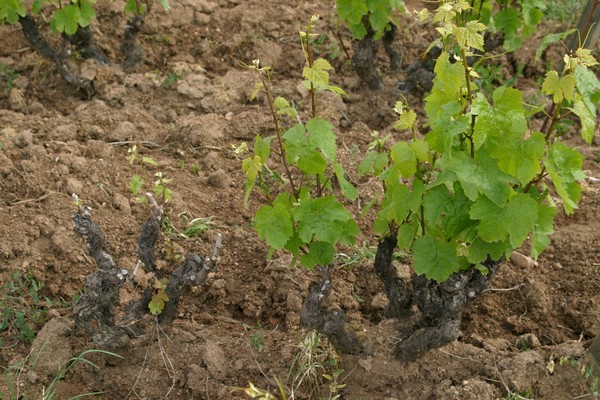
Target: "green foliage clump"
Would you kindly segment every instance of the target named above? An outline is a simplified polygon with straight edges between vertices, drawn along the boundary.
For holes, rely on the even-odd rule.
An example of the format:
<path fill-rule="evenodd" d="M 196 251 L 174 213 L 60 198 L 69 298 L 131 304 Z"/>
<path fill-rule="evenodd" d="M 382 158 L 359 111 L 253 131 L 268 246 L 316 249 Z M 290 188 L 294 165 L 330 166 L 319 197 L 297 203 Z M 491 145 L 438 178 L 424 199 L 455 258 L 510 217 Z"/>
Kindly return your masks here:
<path fill-rule="evenodd" d="M 0 333 L 6 334 L 18 340 L 25 342 L 30 342 L 35 339 L 37 331 L 47 320 L 47 313 L 49 309 L 56 306 L 57 302 L 43 295 L 45 284 L 30 275 L 15 271 L 10 277 L 0 288 Z M 3 344 L 4 338 L 0 336 L 0 348 Z"/>
<path fill-rule="evenodd" d="M 164 309 L 166 302 L 170 300 L 166 292 L 167 283 L 167 279 L 164 278 L 160 280 L 156 279 L 153 285 L 153 293 L 150 301 L 148 305 L 149 310 L 152 315 L 160 315 Z"/>
<path fill-rule="evenodd" d="M 373 31 L 376 40 L 381 38 L 386 31 L 390 29 L 394 19 L 393 15 L 394 11 L 405 11 L 404 2 L 401 0 L 336 0 L 337 13 L 341 21 L 347 24 L 352 33 L 355 38 L 360 40 L 366 36 L 369 30 Z"/>
<path fill-rule="evenodd" d="M 277 135 L 264 138 L 257 134 L 252 154 L 245 143 L 236 150 L 240 154 L 248 154 L 241 163 L 246 176 L 246 202 L 253 189 L 261 193 L 267 203 L 258 209 L 253 219 L 259 236 L 267 242 L 272 251 L 285 249 L 293 254 L 295 264 L 298 260 L 306 269 L 328 264 L 334 260 L 336 244 L 352 245 L 359 230 L 351 214 L 334 194 L 332 183 L 334 176 L 340 186 L 342 195 L 351 201 L 358 197 L 357 189 L 347 180 L 343 169 L 337 160 L 336 136 L 330 122 L 318 116 L 317 97 L 320 92 L 327 91 L 340 95 L 345 95 L 342 89 L 330 84 L 329 71 L 333 69 L 327 60 L 320 58 L 312 60 L 311 40 L 319 35 L 311 33 L 318 17 L 314 16 L 300 37 L 306 60 L 302 74 L 304 79 L 303 84 L 310 92 L 311 103 L 310 118 L 304 122 L 299 122 L 286 129 L 282 128 L 283 118 L 299 119 L 299 114 L 289 101 L 281 97 L 273 99 L 270 87 L 270 67 L 261 67 L 258 60 L 246 66 L 260 77 L 252 96 L 262 90 L 267 98 Z M 278 164 L 280 170 L 272 169 L 272 164 Z M 275 142 L 275 150 L 270 149 Z"/>
<path fill-rule="evenodd" d="M 47 4 L 52 10 L 50 21 L 50 25 L 53 31 L 57 33 L 64 33 L 68 35 L 74 35 L 80 27 L 83 28 L 87 27 L 96 16 L 95 5 L 97 0 L 68 0 L 64 2 L 57 2 L 54 0 L 35 0 L 31 3 L 20 0 L 0 0 L 0 24 L 6 23 L 13 24 L 18 22 L 20 18 L 24 17 L 29 13 L 33 15 L 39 15 Z M 144 14 L 148 8 L 148 2 L 144 2 L 136 0 L 127 0 L 123 10 L 131 13 Z M 168 0 L 158 0 L 162 7 L 167 11 L 170 7 Z"/>
<path fill-rule="evenodd" d="M 490 257 L 497 260 L 519 247 L 530 236 L 532 257 L 537 258 L 548 244 L 558 206 L 550 194 L 550 183 L 560 196 L 565 212 L 572 213 L 580 200 L 583 156 L 562 141 L 556 130 L 557 123 L 571 113 L 577 115 L 582 123 L 581 134 L 590 143 L 595 127 L 596 110 L 600 87 L 597 77 L 587 68 L 597 63 L 588 50 L 582 49 L 567 57 L 564 72 L 548 71 L 541 90 L 552 98 L 552 108 L 547 114 L 547 122 L 540 131 L 529 128 L 529 111 L 519 90 L 505 86 L 496 87 L 490 99 L 486 97 L 474 83 L 472 68 L 466 59 L 483 49 L 484 24 L 460 16 L 471 8 L 465 1 L 445 1 L 429 18 L 439 24 L 440 40 L 444 50 L 436 62 L 434 85 L 430 95 L 425 99 L 425 109 L 429 131 L 423 136 L 413 111 L 400 101 L 395 108 L 400 117 L 396 127 L 412 132 L 412 140 L 384 145 L 384 140 L 376 138 L 359 171 L 374 174 L 383 181 L 385 189 L 374 227 L 376 233 L 396 236 L 398 246 L 413 253 L 415 271 L 437 281 L 445 281 L 453 274 L 474 265 L 485 271 L 482 263 Z M 450 49 L 458 49 L 455 63 L 451 62 Z"/>
<path fill-rule="evenodd" d="M 172 178 L 168 178 L 160 171 L 154 174 L 155 179 L 152 188 L 153 194 L 164 203 L 172 201 L 172 190 L 168 187 L 172 182 Z M 160 165 L 151 157 L 138 155 L 137 145 L 134 145 L 128 149 L 127 161 L 131 164 L 137 163 L 144 168 L 151 167 L 157 167 Z M 140 203 L 145 203 L 148 201 L 142 192 L 145 185 L 146 181 L 143 177 L 135 173 L 130 180 L 129 184 L 130 190 L 135 197 L 136 201 Z"/>

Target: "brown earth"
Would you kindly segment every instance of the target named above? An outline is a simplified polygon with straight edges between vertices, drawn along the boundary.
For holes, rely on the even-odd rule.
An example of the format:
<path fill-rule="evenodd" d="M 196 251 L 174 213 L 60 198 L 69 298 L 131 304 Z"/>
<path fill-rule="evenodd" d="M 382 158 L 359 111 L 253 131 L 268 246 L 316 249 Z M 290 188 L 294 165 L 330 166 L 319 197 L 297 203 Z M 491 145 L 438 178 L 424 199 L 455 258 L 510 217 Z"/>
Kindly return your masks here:
<path fill-rule="evenodd" d="M 151 211 L 147 205 L 137 203 L 128 186 L 132 175 L 139 174 L 150 183 L 158 171 L 172 179 L 173 200 L 166 211 L 175 228 L 185 229 L 180 213 L 195 217 L 213 217 L 214 225 L 202 236 L 186 240 L 174 234 L 162 237 L 157 253 L 161 268 L 172 271 L 180 257 L 192 252 L 209 255 L 218 232 L 224 236 L 219 270 L 210 274 L 207 283 L 184 294 L 174 326 L 162 332 L 147 320 L 147 333 L 117 352 L 123 359 L 100 354 L 88 355 L 100 368 L 78 363 L 59 384 L 56 398 L 65 399 L 83 393 L 102 391 L 98 398 L 183 399 L 223 399 L 248 398 L 230 388 L 247 386 L 249 381 L 276 394 L 275 376 L 287 385 L 289 398 L 317 398 L 310 388 L 285 382 L 307 332 L 298 326 L 302 299 L 317 274 L 287 267 L 289 260 L 280 253 L 267 263 L 266 247 L 251 228 L 252 213 L 261 203 L 253 196 L 247 210 L 243 205 L 245 179 L 232 146 L 272 131 L 265 102 L 248 100 L 256 78 L 237 64 L 257 58 L 275 68 L 274 91 L 294 101 L 300 109 L 306 109 L 307 100 L 298 88 L 303 58 L 296 35 L 314 13 L 322 16 L 316 28 L 327 39 L 316 49 L 337 67 L 333 80 L 350 94 L 343 102 L 329 96 L 322 100 L 322 114 L 336 125 L 343 160 L 352 174 L 373 130 L 394 134 L 392 105 L 401 96 L 396 83 L 405 77 L 389 71 L 383 53 L 379 61 L 387 88 L 370 92 L 355 76 L 337 39 L 331 2 L 189 0 L 173 3 L 169 13 L 154 9 L 141 32 L 147 62 L 133 73 L 86 64 L 95 76 L 96 96 L 85 101 L 59 77 L 53 66 L 31 50 L 17 27 L 0 26 L 0 62 L 18 72 L 12 89 L 0 80 L 0 227 L 0 281 L 5 288 L 16 271 L 44 284 L 39 294 L 58 301 L 50 307 L 24 296 L 24 303 L 47 310 L 49 321 L 32 327 L 40 331 L 33 343 L 17 340 L 14 328 L 2 331 L 0 398 L 39 397 L 68 359 L 94 347 L 89 337 L 72 323 L 69 306 L 81 293 L 85 277 L 96 268 L 72 227 L 73 192 L 94 209 L 94 218 L 109 239 L 111 252 L 120 267 L 132 270 L 136 262 L 135 249 L 140 227 Z M 583 200 L 574 216 L 559 216 L 552 244 L 536 265 L 504 264 L 491 286 L 464 316 L 461 339 L 405 365 L 391 355 L 397 323 L 383 318 L 384 292 L 368 258 L 349 268 L 333 269 L 334 288 L 327 305 L 345 309 L 351 327 L 367 345 L 369 355 L 338 357 L 324 344 L 318 354 L 325 365 L 332 358 L 343 369 L 341 399 L 506 399 L 510 391 L 538 399 L 575 399 L 591 393 L 590 382 L 579 370 L 591 363 L 584 351 L 600 328 L 600 228 L 598 217 L 600 198 L 599 146 L 587 146 L 576 137 L 577 122 L 566 133 L 586 158 Z M 119 43 L 126 18 L 121 3 L 101 1 L 94 30 L 97 41 L 115 63 L 120 62 Z M 404 52 L 404 66 L 414 61 L 434 36 L 431 28 L 408 20 L 395 42 Z M 527 65 L 517 85 L 527 92 L 544 72 L 545 59 L 536 64 L 531 60 L 541 34 L 521 50 L 515 62 Z M 128 148 L 136 142 L 140 155 L 154 158 L 158 167 L 127 162 Z M 363 202 L 368 201 L 373 184 L 357 180 Z M 129 285 L 122 290 L 122 302 L 139 294 L 141 288 Z M 183 77 L 167 88 L 160 85 L 173 71 Z M 364 234 L 364 247 L 375 247 L 378 238 Z M 344 45 L 351 51 L 350 39 L 344 32 Z M 419 106 L 422 96 L 408 98 Z"/>

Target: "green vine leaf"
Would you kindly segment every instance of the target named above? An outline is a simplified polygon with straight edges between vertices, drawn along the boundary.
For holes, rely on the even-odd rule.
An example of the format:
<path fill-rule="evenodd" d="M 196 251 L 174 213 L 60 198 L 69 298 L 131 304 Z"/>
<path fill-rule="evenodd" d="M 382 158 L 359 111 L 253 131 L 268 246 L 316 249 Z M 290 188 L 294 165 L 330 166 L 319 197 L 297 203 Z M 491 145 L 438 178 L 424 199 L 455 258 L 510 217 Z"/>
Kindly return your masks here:
<path fill-rule="evenodd" d="M 292 107 L 288 101 L 285 98 L 277 96 L 274 101 L 274 106 L 277 111 L 277 114 L 282 115 L 286 115 L 292 118 L 296 118 L 298 114 L 297 113 L 296 109 Z"/>
<path fill-rule="evenodd" d="M 375 232 L 382 234 L 386 234 L 390 222 L 394 222 L 399 225 L 403 223 L 409 213 L 412 193 L 407 185 L 401 184 L 395 184 L 387 188 L 377 219 L 375 222 L 374 227 Z"/>
<path fill-rule="evenodd" d="M 569 214 L 573 213 L 581 196 L 581 188 L 577 181 L 586 178 L 582 170 L 583 157 L 580 153 L 561 142 L 555 142 L 550 147 L 544 164 L 556 190 L 563 201 L 563 205 L 566 213 Z"/>
<path fill-rule="evenodd" d="M 552 70 L 546 73 L 546 78 L 543 83 L 542 87 L 542 91 L 547 94 L 553 96 L 553 101 L 557 104 L 562 102 L 563 100 L 572 101 L 575 93 L 575 78 L 571 75 L 560 77 L 556 71 Z"/>
<path fill-rule="evenodd" d="M 462 102 L 461 89 L 466 87 L 465 73 L 460 63 L 451 64 L 449 60 L 449 53 L 443 52 L 438 58 L 434 70 L 436 76 L 431 94 L 426 99 L 425 110 L 428 118 L 431 124 L 434 128 L 443 127 L 449 123 L 457 113 L 461 112 L 464 107 Z"/>
<path fill-rule="evenodd" d="M 266 241 L 268 245 L 275 249 L 282 249 L 287 243 L 292 236 L 294 229 L 291 216 L 286 206 L 282 204 L 277 204 L 273 206 L 264 205 L 257 210 L 254 219 L 254 224 L 260 238 Z"/>
<path fill-rule="evenodd" d="M 27 13 L 24 5 L 21 0 L 4 0 L 0 2 L 0 22 L 5 21 L 10 24 L 14 24 L 18 21 L 20 17 L 25 17 Z"/>
<path fill-rule="evenodd" d="M 573 75 L 575 77 L 577 94 L 574 100 L 574 105 L 570 109 L 580 118 L 582 126 L 581 135 L 590 145 L 595 131 L 598 102 L 600 102 L 600 83 L 597 76 L 593 72 L 578 64 Z"/>
<path fill-rule="evenodd" d="M 256 156 L 246 158 L 242 162 L 242 168 L 246 175 L 248 179 L 253 180 L 257 177 L 259 173 L 262 169 L 262 163 L 261 159 L 258 155 L 254 155 Z"/>
<path fill-rule="evenodd" d="M 541 160 L 545 151 L 546 144 L 544 135 L 540 132 L 535 132 L 527 140 L 522 140 L 514 137 L 500 138 L 494 138 L 488 147 L 490 150 L 490 155 L 498 161 L 498 167 L 503 171 L 513 176 L 523 185 L 525 185 L 535 178 L 537 174 L 541 171 Z"/>
<path fill-rule="evenodd" d="M 468 21 L 464 27 L 454 27 L 453 33 L 459 45 L 465 48 L 474 48 L 481 51 L 485 51 L 483 47 L 484 43 L 483 35 L 480 33 L 486 29 L 485 25 L 477 21 Z"/>
<path fill-rule="evenodd" d="M 535 57 L 535 61 L 538 62 L 546 48 L 551 44 L 565 39 L 569 36 L 578 31 L 575 29 L 571 29 L 567 31 L 559 33 L 555 33 L 547 35 L 543 38 L 541 43 L 536 52 Z"/>
<path fill-rule="evenodd" d="M 321 58 L 314 61 L 311 67 L 307 66 L 304 68 L 302 76 L 306 79 L 315 84 L 325 85 L 329 85 L 329 75 L 328 71 L 334 69 L 327 60 Z"/>
<path fill-rule="evenodd" d="M 313 148 L 319 148 L 325 157 L 331 161 L 335 160 L 337 147 L 336 144 L 336 136 L 333 131 L 333 126 L 329 121 L 318 118 L 311 118 L 306 124 L 306 129 L 309 135 L 309 142 Z"/>
<path fill-rule="evenodd" d="M 391 157 L 394 162 L 398 167 L 401 173 L 404 178 L 409 178 L 413 177 L 417 170 L 417 157 L 416 157 L 408 143 L 404 142 L 397 142 L 391 149 Z"/>
<path fill-rule="evenodd" d="M 145 183 L 145 181 L 140 175 L 134 174 L 136 175 L 133 175 L 130 181 L 130 189 L 133 195 L 137 196 L 143 187 Z"/>
<path fill-rule="evenodd" d="M 442 171 L 437 179 L 441 182 L 450 182 L 459 181 L 466 195 L 471 201 L 476 201 L 479 197 L 479 193 L 486 196 L 499 206 L 503 205 L 514 191 L 509 184 L 513 181 L 512 177 L 499 169 L 496 164 L 496 161 L 483 151 L 479 151 L 477 160 L 472 159 L 467 153 L 463 152 L 452 153 L 451 157 L 445 157 L 440 160 L 440 167 Z"/>
<path fill-rule="evenodd" d="M 523 104 L 521 92 L 515 89 L 504 87 L 498 87 L 493 94 L 493 107 L 488 103 L 483 94 L 479 93 L 473 102 L 472 111 L 477 117 L 474 129 L 473 138 L 476 149 L 482 146 L 489 137 L 503 138 L 520 138 L 527 130 L 527 121 Z"/>
<path fill-rule="evenodd" d="M 333 170 L 335 174 L 341 189 L 342 193 L 344 197 L 352 201 L 357 199 L 359 194 L 356 188 L 346 179 L 344 170 L 340 164 L 334 163 Z"/>
<path fill-rule="evenodd" d="M 511 249 L 510 243 L 506 239 L 505 241 L 489 242 L 484 241 L 479 237 L 477 237 L 468 245 L 466 257 L 470 264 L 476 265 L 485 261 L 490 257 L 494 260 L 498 260 L 507 253 L 510 253 Z"/>
<path fill-rule="evenodd" d="M 477 223 L 470 218 L 469 210 L 473 202 L 466 197 L 458 183 L 453 186 L 452 194 L 446 185 L 435 186 L 426 192 L 423 199 L 425 205 L 424 212 L 425 221 L 427 229 L 449 237 L 460 237 L 461 232 L 467 231 L 473 228 Z"/>
<path fill-rule="evenodd" d="M 398 230 L 397 237 L 397 243 L 398 247 L 402 250 L 410 250 L 413 244 L 419 228 L 419 225 L 417 221 L 413 221 L 412 223 L 406 223 L 401 225 Z"/>
<path fill-rule="evenodd" d="M 365 176 L 372 172 L 375 176 L 379 176 L 387 167 L 389 162 L 388 153 L 384 152 L 380 152 L 375 150 L 370 150 L 366 155 L 364 159 L 359 163 L 358 170 L 360 176 Z"/>
<path fill-rule="evenodd" d="M 534 259 L 537 259 L 550 243 L 550 236 L 554 231 L 554 219 L 557 213 L 556 207 L 543 204 L 538 204 L 538 217 L 534 225 L 531 240 L 531 254 Z"/>
<path fill-rule="evenodd" d="M 509 240 L 512 247 L 516 248 L 520 246 L 532 230 L 537 219 L 538 207 L 537 202 L 528 195 L 523 193 L 517 193 L 503 206 L 498 205 L 483 195 L 472 205 L 470 213 L 471 218 L 480 221 L 478 228 L 479 235 L 485 242 L 495 242 Z"/>
<path fill-rule="evenodd" d="M 361 24 L 363 16 L 367 14 L 368 10 L 366 4 L 364 0 L 336 0 L 336 4 L 339 16 L 343 20 L 353 25 Z M 361 39 L 360 36 L 356 38 Z"/>
<path fill-rule="evenodd" d="M 323 174 L 327 167 L 327 161 L 320 152 L 316 151 L 317 145 L 309 139 L 304 125 L 299 123 L 287 130 L 283 136 L 285 140 L 286 160 L 291 164 L 296 164 L 301 171 L 310 175 Z"/>
<path fill-rule="evenodd" d="M 312 269 L 316 266 L 322 266 L 330 264 L 333 260 L 336 252 L 335 248 L 332 244 L 328 242 L 315 241 L 310 243 L 309 248 L 307 253 L 300 258 L 300 262 L 302 266 L 308 269 Z"/>
<path fill-rule="evenodd" d="M 294 220 L 298 225 L 297 227 L 300 239 L 307 243 L 313 240 L 334 243 L 338 242 L 340 235 L 340 226 L 335 221 L 343 222 L 352 219 L 351 215 L 335 197 L 331 196 L 326 196 L 321 198 L 313 199 L 308 198 L 302 201 L 294 214 Z"/>
<path fill-rule="evenodd" d="M 461 270 L 461 264 L 459 258 L 456 252 L 456 248 L 454 244 L 447 242 L 438 240 L 430 235 L 425 235 L 415 241 L 413 248 L 414 264 L 414 269 L 417 274 L 424 274 L 428 279 L 432 279 L 441 282 L 445 281 L 453 274 Z"/>
<path fill-rule="evenodd" d="M 70 4 L 55 11 L 50 23 L 51 28 L 56 32 L 62 33 L 66 33 L 68 35 L 72 35 L 76 33 L 79 23 L 80 11 L 79 7 L 75 4 Z"/>

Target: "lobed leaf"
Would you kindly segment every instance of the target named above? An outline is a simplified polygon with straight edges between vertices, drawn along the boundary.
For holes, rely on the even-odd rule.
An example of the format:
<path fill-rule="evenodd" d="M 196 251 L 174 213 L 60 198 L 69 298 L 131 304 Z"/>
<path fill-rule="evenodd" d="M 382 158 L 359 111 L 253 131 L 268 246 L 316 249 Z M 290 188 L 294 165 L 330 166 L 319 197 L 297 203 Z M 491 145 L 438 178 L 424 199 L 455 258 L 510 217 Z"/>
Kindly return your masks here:
<path fill-rule="evenodd" d="M 566 75 L 560 78 L 556 71 L 552 70 L 546 73 L 546 78 L 542 85 L 542 91 L 547 94 L 553 96 L 554 103 L 561 103 L 563 100 L 572 101 L 575 93 L 575 78 L 571 75 Z"/>
<path fill-rule="evenodd" d="M 498 161 L 498 167 L 503 171 L 513 176 L 523 185 L 529 183 L 541 170 L 541 161 L 545 151 L 545 136 L 540 132 L 534 132 L 528 139 L 524 140 L 515 137 L 505 138 L 496 138 L 489 142 L 490 155 Z"/>
<path fill-rule="evenodd" d="M 416 173 L 417 167 L 417 159 L 415 155 L 411 149 L 408 143 L 404 142 L 399 142 L 392 146 L 391 151 L 391 158 L 398 167 L 401 173 L 404 178 L 411 178 Z"/>
<path fill-rule="evenodd" d="M 538 214 L 538 203 L 527 194 L 521 193 L 517 193 L 505 204 L 500 206 L 484 196 L 480 196 L 471 207 L 470 214 L 471 218 L 479 221 L 478 231 L 481 238 L 488 243 L 509 240 L 510 244 L 513 248 L 519 247 L 527 237 L 532 230 Z"/>
<path fill-rule="evenodd" d="M 399 225 L 403 223 L 407 216 L 410 210 L 411 197 L 412 193 L 407 185 L 398 183 L 398 184 L 388 186 L 383 199 L 379 213 L 374 225 L 374 230 L 380 234 L 384 234 L 388 229 L 389 222 L 394 222 Z"/>
<path fill-rule="evenodd" d="M 340 227 L 335 221 L 343 222 L 352 218 L 350 214 L 338 200 L 332 196 L 327 196 L 315 199 L 310 198 L 303 200 L 294 213 L 294 219 L 298 224 L 298 231 L 300 239 L 307 243 L 311 242 L 312 240 L 335 243 L 339 240 L 341 234 Z"/>
<path fill-rule="evenodd" d="M 581 187 L 577 181 L 586 178 L 582 170 L 583 157 L 580 153 L 561 142 L 555 142 L 550 147 L 544 164 L 549 175 L 557 192 L 563 201 L 563 205 L 566 213 L 571 214 L 576 207 L 581 195 Z"/>
<path fill-rule="evenodd" d="M 0 2 L 0 23 L 5 21 L 11 24 L 18 22 L 19 18 L 26 16 L 27 12 L 23 3 L 21 0 L 4 0 Z"/>
<path fill-rule="evenodd" d="M 309 244 L 309 248 L 307 253 L 300 258 L 300 262 L 302 266 L 308 269 L 312 269 L 316 266 L 322 266 L 330 264 L 333 260 L 336 252 L 335 247 L 331 243 L 327 242 L 316 241 Z"/>
<path fill-rule="evenodd" d="M 308 132 L 308 139 L 313 148 L 319 148 L 325 156 L 331 161 L 335 160 L 337 148 L 336 143 L 336 136 L 333 130 L 333 126 L 329 121 L 318 118 L 311 118 L 306 124 L 306 129 Z"/>
<path fill-rule="evenodd" d="M 441 229 L 446 236 L 451 237 L 458 237 L 461 232 L 471 229 L 476 223 L 470 217 L 469 210 L 473 202 L 467 198 L 460 186 L 456 184 L 452 194 L 445 185 L 435 186 L 426 192 L 423 198 L 425 223 L 428 230 L 438 231 Z"/>
<path fill-rule="evenodd" d="M 304 78 L 315 84 L 329 85 L 329 74 L 327 71 L 334 69 L 327 60 L 320 58 L 313 61 L 312 66 L 308 66 L 304 67 L 302 75 Z"/>
<path fill-rule="evenodd" d="M 452 243 L 439 240 L 429 235 L 425 235 L 415 241 L 413 248 L 414 269 L 417 274 L 424 274 L 428 279 L 432 279 L 441 282 L 446 281 L 451 275 L 461 270 L 461 264 L 456 251 L 456 246 Z"/>
<path fill-rule="evenodd" d="M 499 169 L 494 160 L 482 150 L 478 152 L 478 157 L 476 160 L 471 158 L 467 153 L 463 152 L 452 153 L 451 157 L 443 157 L 440 161 L 440 167 L 442 171 L 437 179 L 441 182 L 452 182 L 459 181 L 465 194 L 471 201 L 476 201 L 479 197 L 479 193 L 486 196 L 499 206 L 502 206 L 514 191 L 509 184 L 513 181 L 512 177 Z"/>
<path fill-rule="evenodd" d="M 356 188 L 349 182 L 346 180 L 345 173 L 341 165 L 336 162 L 333 167 L 333 170 L 335 174 L 343 195 L 350 200 L 356 200 L 358 197 L 358 192 Z"/>
<path fill-rule="evenodd" d="M 475 265 L 485 261 L 489 257 L 495 260 L 499 260 L 502 256 L 511 251 L 511 247 L 508 241 L 486 242 L 480 237 L 476 237 L 468 246 L 466 255 L 468 262 Z"/>
<path fill-rule="evenodd" d="M 474 48 L 484 52 L 484 40 L 483 36 L 480 32 L 484 31 L 487 27 L 485 25 L 477 21 L 468 21 L 464 27 L 454 27 L 453 33 L 459 45 L 466 48 Z"/>
<path fill-rule="evenodd" d="M 556 207 L 543 204 L 538 204 L 538 217 L 534 224 L 534 226 L 531 238 L 531 254 L 534 259 L 537 259 L 541 253 L 551 243 L 550 236 L 554 231 L 554 218 L 557 213 Z"/>
<path fill-rule="evenodd" d="M 263 164 L 260 157 L 256 154 L 255 156 L 246 158 L 242 162 L 242 168 L 246 175 L 248 179 L 255 180 L 262 168 Z"/>
<path fill-rule="evenodd" d="M 479 93 L 473 101 L 472 112 L 477 118 L 474 128 L 473 137 L 476 149 L 480 148 L 490 137 L 503 139 L 508 138 L 520 138 L 527 130 L 527 120 L 522 100 L 522 95 L 520 91 L 515 89 L 504 87 L 498 87 L 493 94 L 493 107 L 489 104 L 482 93 Z"/>
<path fill-rule="evenodd" d="M 361 24 L 362 20 L 362 17 L 368 13 L 368 9 L 364 0 L 336 0 L 336 4 L 339 17 L 344 21 L 346 21 L 350 24 L 355 25 Z"/>
<path fill-rule="evenodd" d="M 260 238 L 266 241 L 268 245 L 275 249 L 282 249 L 287 243 L 292 236 L 294 230 L 291 217 L 286 206 L 282 204 L 275 204 L 274 206 L 264 205 L 257 210 L 254 219 L 254 223 L 258 234 Z"/>

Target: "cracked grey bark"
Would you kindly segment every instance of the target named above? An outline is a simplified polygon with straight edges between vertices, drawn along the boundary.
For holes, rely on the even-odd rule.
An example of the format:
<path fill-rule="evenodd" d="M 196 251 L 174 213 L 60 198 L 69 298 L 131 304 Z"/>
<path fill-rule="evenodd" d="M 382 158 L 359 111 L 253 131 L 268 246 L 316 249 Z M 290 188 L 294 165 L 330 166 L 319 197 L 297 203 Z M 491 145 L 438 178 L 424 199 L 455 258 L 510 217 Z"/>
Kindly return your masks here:
<path fill-rule="evenodd" d="M 86 98 L 91 98 L 94 93 L 94 89 L 92 81 L 87 80 L 75 73 L 69 68 L 66 55 L 53 49 L 48 43 L 39 31 L 36 21 L 31 15 L 28 14 L 19 18 L 19 22 L 22 28 L 23 33 L 27 40 L 31 45 L 39 54 L 53 62 L 61 76 L 71 85 L 79 89 Z"/>
<path fill-rule="evenodd" d="M 470 303 L 475 300 L 488 285 L 498 269 L 500 262 L 489 259 L 483 263 L 488 270 L 486 276 L 473 266 L 466 270 L 454 274 L 445 282 L 440 283 L 429 279 L 422 275 L 413 275 L 412 282 L 412 304 L 416 306 L 420 313 L 415 316 L 418 322 L 414 324 L 409 328 L 405 328 L 403 333 L 399 336 L 400 341 L 395 345 L 395 354 L 400 360 L 411 361 L 429 350 L 443 346 L 457 339 L 460 335 L 460 325 L 463 313 Z"/>
<path fill-rule="evenodd" d="M 90 26 L 82 27 L 80 26 L 74 34 L 70 36 L 63 33 L 63 38 L 68 41 L 80 51 L 82 56 L 86 59 L 92 59 L 98 63 L 106 65 L 110 64 L 110 60 L 96 43 L 94 39 L 92 31 L 90 30 Z"/>
<path fill-rule="evenodd" d="M 377 67 L 377 53 L 380 47 L 380 41 L 374 39 L 375 32 L 371 29 L 369 20 L 365 18 L 364 24 L 367 28 L 367 33 L 364 38 L 359 41 L 358 46 L 352 57 L 352 64 L 357 74 L 361 80 L 368 84 L 369 88 L 375 90 L 379 90 L 383 88 L 384 84 Z M 389 24 L 384 34 L 381 41 L 388 56 L 390 61 L 390 71 L 396 71 L 400 69 L 402 57 L 402 53 L 394 48 L 393 43 L 397 28 L 394 24 Z"/>
<path fill-rule="evenodd" d="M 360 41 L 356 50 L 352 57 L 352 64 L 357 74 L 361 80 L 368 84 L 369 89 L 379 90 L 384 87 L 383 81 L 378 71 L 376 64 L 376 57 L 380 44 L 380 43 L 374 40 L 372 30 Z"/>
<path fill-rule="evenodd" d="M 125 57 L 123 68 L 126 71 L 132 71 L 139 65 L 140 65 L 144 57 L 144 50 L 139 43 L 138 34 L 142 29 L 144 22 L 144 17 L 141 15 L 136 15 L 129 19 L 125 27 L 124 38 L 120 49 Z"/>
<path fill-rule="evenodd" d="M 489 284 L 498 269 L 500 262 L 489 259 L 482 264 L 489 270 L 486 276 L 473 266 L 468 269 L 454 274 L 446 281 L 441 283 L 413 273 L 410 283 L 398 277 L 392 263 L 394 250 L 396 245 L 396 234 L 392 233 L 380 240 L 374 262 L 375 271 L 383 283 L 389 303 L 386 309 L 386 317 L 397 318 L 401 325 L 394 351 L 398 359 L 405 361 L 412 361 L 429 350 L 443 346 L 457 339 L 461 335 L 460 326 L 463 312 Z"/>
<path fill-rule="evenodd" d="M 125 310 L 125 316 L 119 323 L 115 323 L 115 309 L 118 303 L 119 289 L 126 281 L 128 271 L 118 268 L 107 248 L 107 242 L 101 229 L 91 218 L 91 207 L 81 206 L 72 217 L 73 223 L 77 232 L 85 238 L 88 251 L 98 266 L 98 270 L 87 276 L 83 296 L 73 305 L 73 317 L 77 325 L 86 331 L 98 346 L 113 348 L 122 347 L 128 344 L 130 337 L 136 336 L 140 329 L 135 323 L 130 324 L 126 321 L 136 321 L 135 314 L 148 314 L 148 304 L 152 296 L 152 288 L 147 288 L 135 305 Z M 169 299 L 158 319 L 162 325 L 171 325 L 177 315 L 177 307 L 184 288 L 204 283 L 209 272 L 216 269 L 222 237 L 218 235 L 211 258 L 205 259 L 193 253 L 189 254 L 181 265 L 168 277 L 166 292 Z M 160 229 L 160 223 L 163 212 L 151 198 L 154 210 L 151 216 L 144 224 L 137 248 L 138 254 L 148 269 L 158 273 L 153 252 Z"/>
<path fill-rule="evenodd" d="M 328 268 L 322 266 L 321 271 L 321 281 L 312 283 L 309 288 L 309 293 L 303 304 L 300 314 L 300 318 L 301 322 L 305 327 L 316 330 L 326 336 L 331 343 L 340 353 L 351 354 L 358 354 L 361 350 L 361 345 L 356 335 L 345 328 L 346 319 L 345 314 L 341 309 L 335 309 L 325 314 L 322 309 L 322 303 L 329 295 L 331 291 L 331 280 Z"/>
<path fill-rule="evenodd" d="M 379 243 L 375 258 L 374 265 L 375 271 L 384 284 L 384 288 L 389 302 L 385 312 L 386 317 L 391 318 L 402 318 L 408 315 L 411 311 L 412 299 L 411 289 L 406 281 L 396 276 L 396 271 L 392 264 L 393 254 L 397 241 L 394 235 L 390 235 L 383 238 Z"/>
<path fill-rule="evenodd" d="M 81 206 L 72 216 L 72 220 L 77 232 L 85 238 L 88 251 L 98 266 L 98 270 L 86 277 L 84 292 L 80 298 L 73 306 L 73 317 L 77 325 L 83 329 L 91 336 L 94 343 L 104 347 L 114 348 L 126 345 L 130 339 L 127 332 L 115 325 L 114 316 L 114 308 L 118 301 L 119 289 L 125 281 L 125 276 L 128 272 L 119 269 L 107 249 L 107 242 L 99 226 L 91 220 L 91 208 L 87 206 Z"/>

